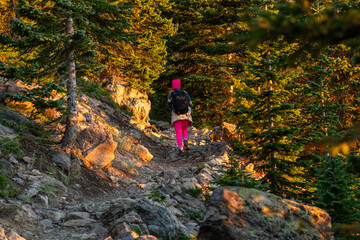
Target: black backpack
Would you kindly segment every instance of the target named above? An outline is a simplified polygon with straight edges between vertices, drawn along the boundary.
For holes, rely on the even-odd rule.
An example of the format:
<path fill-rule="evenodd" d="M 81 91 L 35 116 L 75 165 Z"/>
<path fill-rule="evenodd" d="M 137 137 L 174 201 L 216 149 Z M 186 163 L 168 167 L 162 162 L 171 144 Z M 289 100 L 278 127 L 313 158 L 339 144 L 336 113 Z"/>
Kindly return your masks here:
<path fill-rule="evenodd" d="M 178 90 L 180 91 L 174 91 L 171 93 L 172 101 L 171 99 L 172 104 L 172 108 L 175 113 L 178 114 L 184 114 L 188 112 L 189 110 L 189 105 L 186 92 L 182 90 Z"/>

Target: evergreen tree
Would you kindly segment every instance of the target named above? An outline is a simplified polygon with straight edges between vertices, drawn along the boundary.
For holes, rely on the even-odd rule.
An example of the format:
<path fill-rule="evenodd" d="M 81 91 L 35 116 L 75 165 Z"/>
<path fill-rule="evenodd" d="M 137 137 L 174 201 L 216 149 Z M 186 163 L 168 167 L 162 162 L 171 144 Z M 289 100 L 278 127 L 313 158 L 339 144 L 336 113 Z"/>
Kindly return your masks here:
<path fill-rule="evenodd" d="M 299 194 L 304 180 L 302 177 L 303 170 L 297 162 L 299 151 L 302 144 L 296 139 L 297 130 L 298 110 L 294 108 L 294 104 L 289 104 L 291 96 L 294 94 L 292 86 L 292 80 L 294 72 L 290 71 L 282 73 L 282 55 L 291 53 L 291 46 L 284 48 L 280 48 L 283 44 L 280 42 L 271 47 L 267 45 L 259 46 L 259 53 L 249 52 L 248 59 L 252 60 L 246 63 L 243 75 L 242 89 L 238 90 L 237 103 L 237 109 L 238 126 L 246 136 L 244 141 L 240 143 L 239 147 L 243 155 L 248 156 L 249 162 L 254 163 L 256 171 L 262 176 L 261 179 L 262 184 L 267 184 L 271 191 L 276 194 L 284 194 L 288 196 Z M 271 49 L 271 55 L 267 54 Z"/>
<path fill-rule="evenodd" d="M 106 81 L 109 76 L 115 75 L 120 77 L 120 79 L 125 79 L 129 85 L 148 93 L 155 93 L 151 87 L 152 82 L 159 77 L 165 68 L 167 52 L 166 45 L 167 39 L 173 35 L 176 30 L 176 25 L 172 23 L 172 19 L 165 18 L 161 12 L 171 9 L 171 5 L 168 0 L 137 0 L 133 1 L 127 0 L 127 4 L 132 6 L 127 17 L 131 27 L 127 30 L 127 34 L 131 36 L 130 41 L 123 40 L 115 43 L 116 48 L 109 48 L 105 45 L 103 50 L 112 52 L 114 56 L 109 59 L 105 53 L 101 61 L 107 68 L 101 74 L 101 80 Z"/>
<path fill-rule="evenodd" d="M 340 123 L 338 113 L 339 109 L 346 107 L 337 103 L 335 99 L 336 93 L 340 86 L 335 80 L 336 76 L 334 68 L 334 64 L 327 55 L 322 55 L 322 58 L 318 59 L 311 58 L 304 62 L 302 69 L 303 73 L 296 79 L 298 91 L 296 95 L 296 103 L 298 108 L 301 109 L 301 120 L 298 124 L 301 130 L 298 138 L 308 146 L 301 153 L 299 159 L 299 163 L 306 169 L 307 191 L 303 193 L 306 201 L 311 202 L 313 197 L 313 193 L 315 189 L 314 182 L 316 178 L 315 174 L 316 170 L 322 162 L 325 154 L 329 155 L 329 151 L 325 153 L 314 143 L 326 137 L 340 136 L 339 129 Z"/>
<path fill-rule="evenodd" d="M 0 42 L 3 46 L 12 46 L 21 52 L 21 58 L 16 66 L 1 62 L 1 71 L 3 77 L 20 79 L 29 83 L 35 83 L 39 85 L 46 85 L 45 90 L 48 97 L 53 90 L 61 91 L 64 81 L 67 85 L 67 121 L 65 134 L 62 140 L 62 146 L 66 149 L 70 149 L 76 136 L 77 120 L 76 83 L 76 79 L 93 74 L 100 70 L 99 59 L 96 50 L 98 45 L 115 47 L 114 43 L 127 37 L 124 30 L 127 25 L 125 15 L 126 7 L 117 1 L 107 0 L 88 0 L 84 1 L 74 0 L 65 0 L 33 1 L 19 0 L 16 9 L 17 17 L 12 19 L 11 29 L 16 38 L 5 33 L 1 33 Z M 107 56 L 112 57 L 111 52 L 101 52 Z M 36 102 L 47 105 L 45 100 Z M 54 107 L 53 103 L 46 107 Z"/>
<path fill-rule="evenodd" d="M 337 157 L 332 156 L 330 157 L 325 157 L 321 167 L 318 171 L 317 188 L 316 195 L 320 197 L 315 202 L 317 206 L 326 210 L 330 214 L 333 223 L 350 223 L 360 220 L 360 202 L 359 197 L 354 197 L 359 194 L 359 189 L 354 188 L 355 186 L 359 187 L 359 181 L 352 174 L 347 171 L 347 163 L 345 158 L 337 156 Z"/>
<path fill-rule="evenodd" d="M 265 189 L 267 187 L 265 186 L 261 186 L 259 181 L 255 179 L 255 176 L 253 176 L 248 172 L 244 170 L 240 162 L 241 161 L 231 157 L 230 156 L 229 161 L 226 165 L 221 166 L 221 168 L 219 171 L 219 176 L 212 182 L 220 186 L 237 186 L 251 188 Z"/>

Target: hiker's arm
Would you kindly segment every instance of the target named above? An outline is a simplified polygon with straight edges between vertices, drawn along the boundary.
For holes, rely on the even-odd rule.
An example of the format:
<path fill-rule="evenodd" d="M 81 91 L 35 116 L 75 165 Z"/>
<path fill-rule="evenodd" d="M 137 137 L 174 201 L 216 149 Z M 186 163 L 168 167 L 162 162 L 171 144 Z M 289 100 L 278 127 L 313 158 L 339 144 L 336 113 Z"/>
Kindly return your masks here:
<path fill-rule="evenodd" d="M 172 109 L 172 103 L 171 92 L 169 92 L 168 97 L 167 104 L 168 102 L 168 107 L 171 111 Z"/>

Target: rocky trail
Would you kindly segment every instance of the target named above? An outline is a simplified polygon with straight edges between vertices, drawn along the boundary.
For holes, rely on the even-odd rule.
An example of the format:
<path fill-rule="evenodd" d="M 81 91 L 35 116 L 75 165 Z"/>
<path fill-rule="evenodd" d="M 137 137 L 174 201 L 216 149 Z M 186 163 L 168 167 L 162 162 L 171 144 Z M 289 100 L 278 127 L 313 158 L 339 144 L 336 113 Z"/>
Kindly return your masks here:
<path fill-rule="evenodd" d="M 226 159 L 228 147 L 225 142 L 212 143 L 209 139 L 211 131 L 205 130 L 189 129 L 189 141 L 191 149 L 187 151 L 185 157 L 179 158 L 176 143 L 174 130 L 169 127 L 158 129 L 154 125 L 152 129 L 142 131 L 134 127 L 126 129 L 127 133 L 131 132 L 133 146 L 139 144 L 145 146 L 153 157 L 148 161 L 144 161 L 132 152 L 125 149 L 119 150 L 111 164 L 102 169 L 90 169 L 83 165 L 78 175 L 58 177 L 50 171 L 45 172 L 38 169 L 34 163 L 14 159 L 13 167 L 18 169 L 11 179 L 23 188 L 22 199 L 1 199 L 0 218 L 1 222 L 0 235 L 12 239 L 51 239 L 55 240 L 76 239 L 190 239 L 191 234 L 196 236 L 199 229 L 199 222 L 205 211 L 204 196 L 197 189 L 205 189 L 217 174 L 215 170 Z"/>

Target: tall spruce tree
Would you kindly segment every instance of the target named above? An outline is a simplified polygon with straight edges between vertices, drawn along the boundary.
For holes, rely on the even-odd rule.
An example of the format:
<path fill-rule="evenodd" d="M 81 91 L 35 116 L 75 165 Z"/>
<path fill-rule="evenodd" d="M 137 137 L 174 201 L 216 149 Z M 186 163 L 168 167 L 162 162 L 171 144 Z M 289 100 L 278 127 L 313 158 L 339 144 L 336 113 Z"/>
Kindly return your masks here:
<path fill-rule="evenodd" d="M 330 137 L 339 136 L 339 129 L 340 125 L 338 111 L 345 106 L 337 103 L 335 99 L 336 92 L 341 87 L 335 82 L 336 76 L 334 69 L 334 63 L 326 55 L 322 55 L 322 58 L 317 59 L 311 58 L 306 61 L 303 61 L 302 72 L 298 78 L 294 80 L 299 90 L 295 96 L 297 108 L 301 110 L 301 118 L 298 125 L 301 130 L 298 137 L 306 146 L 300 155 L 299 162 L 306 170 L 307 185 L 306 190 L 303 194 L 305 201 L 312 202 L 314 195 L 316 176 L 316 172 L 323 162 L 323 157 L 330 154 L 325 152 L 314 143 L 326 137 Z"/>
<path fill-rule="evenodd" d="M 66 81 L 67 102 L 66 129 L 62 141 L 62 145 L 66 151 L 70 149 L 76 137 L 77 120 L 76 79 L 95 74 L 99 67 L 97 49 L 98 45 L 116 47 L 114 43 L 126 39 L 125 29 L 128 25 L 125 16 L 127 7 L 118 1 L 106 0 L 63 0 L 33 1 L 19 0 L 15 9 L 18 17 L 12 19 L 11 27 L 12 35 L 1 33 L 0 42 L 3 46 L 10 46 L 16 48 L 21 54 L 21 58 L 15 67 L 7 62 L 1 62 L 1 73 L 3 77 L 20 79 L 28 83 L 36 83 L 42 95 L 36 96 L 36 101 L 32 100 L 31 93 L 26 95 L 25 100 L 30 100 L 38 108 L 57 107 L 62 110 L 62 105 L 55 101 L 45 101 L 44 97 L 49 97 L 52 90 L 60 91 Z M 111 58 L 111 52 L 101 52 Z"/>
<path fill-rule="evenodd" d="M 244 141 L 240 143 L 239 148 L 241 153 L 248 157 L 249 162 L 253 163 L 257 172 L 261 175 L 261 180 L 263 184 L 267 184 L 271 191 L 276 194 L 290 196 L 300 193 L 301 184 L 303 183 L 302 175 L 303 171 L 297 162 L 299 152 L 301 145 L 296 139 L 297 129 L 296 124 L 298 117 L 298 110 L 294 109 L 294 105 L 289 103 L 291 97 L 294 93 L 292 87 L 292 77 L 293 73 L 291 71 L 285 72 L 281 69 L 282 65 L 282 60 L 281 55 L 291 52 L 291 46 L 283 48 L 279 46 L 284 44 L 280 42 L 272 47 L 268 45 L 259 46 L 257 54 L 255 51 L 249 52 L 248 61 L 244 66 L 242 89 L 238 89 L 237 102 L 237 115 L 238 121 L 237 125 L 246 136 Z M 271 49 L 271 55 L 267 54 Z M 268 67 L 271 63 L 271 69 Z"/>

